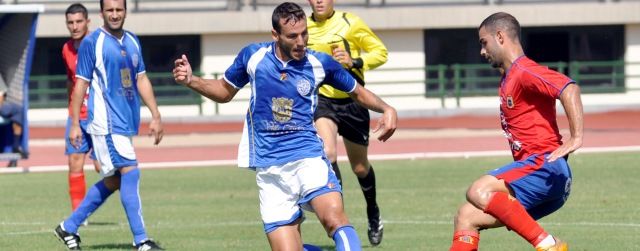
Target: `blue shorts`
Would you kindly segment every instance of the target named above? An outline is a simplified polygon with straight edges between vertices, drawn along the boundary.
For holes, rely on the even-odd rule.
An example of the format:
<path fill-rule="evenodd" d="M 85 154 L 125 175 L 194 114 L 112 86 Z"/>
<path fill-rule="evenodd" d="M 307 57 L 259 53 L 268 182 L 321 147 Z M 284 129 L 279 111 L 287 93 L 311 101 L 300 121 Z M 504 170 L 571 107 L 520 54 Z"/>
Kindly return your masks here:
<path fill-rule="evenodd" d="M 0 106 L 0 116 L 1 116 L 13 122 L 21 125 L 23 124 L 24 114 L 22 107 L 22 106 L 16 104 L 12 102 L 6 101 L 1 104 Z"/>
<path fill-rule="evenodd" d="M 534 154 L 523 160 L 514 162 L 489 172 L 488 174 L 504 181 L 514 193 L 516 198 L 527 210 L 532 217 L 537 220 L 552 213 L 562 207 L 570 194 L 572 178 L 570 167 L 568 165 L 566 158 L 560 158 L 553 162 L 547 162 L 546 158 L 547 154 L 542 155 Z"/>
<path fill-rule="evenodd" d="M 85 154 L 91 151 L 92 147 L 92 141 L 90 136 L 82 126 L 81 128 L 81 140 L 80 145 L 77 149 L 72 145 L 70 141 L 69 136 L 71 125 L 71 118 L 68 118 L 65 131 L 65 155 L 76 154 Z M 95 159 L 95 154 L 94 156 L 93 151 L 90 156 L 93 159 Z"/>
<path fill-rule="evenodd" d="M 135 152 L 133 146 L 131 136 L 127 136 L 115 134 L 110 134 L 106 135 L 90 135 L 93 143 L 93 152 L 100 165 L 100 176 L 107 177 L 114 175 L 118 169 L 131 166 L 137 166 L 137 161 Z"/>

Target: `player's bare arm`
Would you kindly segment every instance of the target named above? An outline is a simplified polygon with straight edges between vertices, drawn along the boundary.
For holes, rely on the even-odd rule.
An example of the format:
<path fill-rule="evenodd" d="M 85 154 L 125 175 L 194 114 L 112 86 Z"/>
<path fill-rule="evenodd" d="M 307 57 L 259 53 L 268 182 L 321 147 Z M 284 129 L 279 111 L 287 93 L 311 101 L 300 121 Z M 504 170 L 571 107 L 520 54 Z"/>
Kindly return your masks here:
<path fill-rule="evenodd" d="M 580 87 L 576 84 L 571 84 L 565 88 L 561 94 L 560 99 L 565 111 L 568 121 L 570 132 L 570 137 L 557 149 L 547 157 L 550 162 L 573 152 L 581 147 L 583 142 L 583 107 L 580 95 Z"/>
<path fill-rule="evenodd" d="M 149 110 L 152 116 L 149 126 L 149 136 L 154 136 L 154 144 L 157 145 L 161 142 L 164 133 L 162 124 L 161 117 L 153 91 L 153 88 L 150 81 L 145 73 L 140 73 L 142 74 L 138 74 L 138 90 L 140 94 L 142 100 Z"/>
<path fill-rule="evenodd" d="M 382 129 L 377 139 L 384 142 L 390 138 L 394 133 L 396 129 L 397 125 L 397 113 L 395 109 L 387 104 L 381 99 L 376 95 L 367 89 L 359 85 L 356 85 L 356 89 L 350 94 L 351 98 L 358 102 L 362 106 L 370 110 L 378 112 L 383 114 L 381 118 L 378 121 L 376 126 L 373 131 L 376 132 Z"/>
<path fill-rule="evenodd" d="M 185 86 L 218 103 L 226 103 L 232 100 L 238 91 L 238 90 L 224 80 L 222 79 L 203 79 L 192 74 L 192 69 L 186 55 L 182 55 L 182 57 L 174 62 L 174 66 L 173 73 L 174 79 L 177 83 Z"/>
<path fill-rule="evenodd" d="M 84 99 L 84 96 L 89 86 L 89 82 L 81 78 L 77 78 L 75 86 L 73 91 L 71 95 L 72 96 L 71 101 L 71 127 L 69 132 L 69 136 L 71 144 L 76 148 L 80 145 L 81 137 L 82 132 L 81 132 L 79 119 L 81 107 Z"/>

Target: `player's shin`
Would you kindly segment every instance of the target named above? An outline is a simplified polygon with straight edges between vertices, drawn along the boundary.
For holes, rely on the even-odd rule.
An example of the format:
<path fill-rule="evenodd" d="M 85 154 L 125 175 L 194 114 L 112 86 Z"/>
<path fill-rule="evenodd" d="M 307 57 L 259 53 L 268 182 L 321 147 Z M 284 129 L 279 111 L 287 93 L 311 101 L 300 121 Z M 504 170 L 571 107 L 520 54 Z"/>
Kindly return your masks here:
<path fill-rule="evenodd" d="M 369 218 L 378 217 L 374 215 L 378 213 L 378 206 L 376 200 L 376 185 L 375 174 L 374 170 L 372 166 L 370 166 L 368 174 L 363 178 L 358 178 L 359 183 L 367 204 L 367 211 Z"/>
<path fill-rule="evenodd" d="M 484 212 L 493 216 L 510 229 L 517 233 L 534 246 L 535 246 L 548 235 L 544 230 L 528 213 L 519 201 L 505 192 L 495 192 L 488 204 Z"/>
<path fill-rule="evenodd" d="M 71 201 L 72 206 L 72 210 L 75 210 L 80 204 L 85 196 L 86 192 L 85 176 L 83 172 L 70 172 L 68 175 L 69 189 L 69 193 Z"/>
<path fill-rule="evenodd" d="M 147 239 L 143 221 L 141 201 L 139 195 L 139 190 L 140 170 L 136 168 L 126 173 L 122 174 L 121 179 L 121 185 L 120 190 L 121 202 L 125 210 L 132 234 L 133 234 L 135 243 L 138 244 Z"/>
<path fill-rule="evenodd" d="M 103 180 L 100 180 L 89 189 L 84 199 L 77 208 L 68 219 L 64 221 L 64 228 L 66 232 L 73 233 L 77 233 L 78 227 L 99 207 L 100 207 L 113 192 L 108 189 L 105 185 Z"/>
<path fill-rule="evenodd" d="M 339 251 L 349 250 L 354 251 L 361 250 L 361 243 L 357 234 L 353 226 L 349 225 L 344 226 L 340 227 L 334 232 L 333 237 L 334 242 L 335 240 L 336 250 Z"/>

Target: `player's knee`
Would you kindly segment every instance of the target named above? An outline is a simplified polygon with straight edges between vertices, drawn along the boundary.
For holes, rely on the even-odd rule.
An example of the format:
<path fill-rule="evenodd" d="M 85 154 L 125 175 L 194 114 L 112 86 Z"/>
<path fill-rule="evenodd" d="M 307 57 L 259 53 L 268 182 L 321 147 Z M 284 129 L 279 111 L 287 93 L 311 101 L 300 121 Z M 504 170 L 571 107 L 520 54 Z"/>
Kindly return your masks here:
<path fill-rule="evenodd" d="M 481 209 L 485 208 L 488 204 L 490 199 L 493 192 L 489 187 L 474 183 L 467 191 L 466 194 L 467 201 L 474 205 L 476 207 Z"/>
<path fill-rule="evenodd" d="M 347 221 L 346 216 L 342 217 L 337 217 L 325 223 L 327 224 L 323 225 L 326 231 L 329 236 L 332 236 L 335 231 L 344 226 L 349 224 L 348 219 Z"/>
<path fill-rule="evenodd" d="M 369 165 L 368 165 L 364 163 L 359 163 L 352 166 L 352 171 L 353 169 L 354 174 L 360 178 L 363 178 L 367 176 L 369 172 Z"/>
<path fill-rule="evenodd" d="M 76 173 L 77 172 L 83 172 L 84 159 L 84 155 L 78 154 L 73 154 L 69 155 L 69 171 L 72 172 Z"/>
<path fill-rule="evenodd" d="M 319 219 L 321 223 L 324 227 L 328 234 L 330 234 L 340 227 L 348 224 L 347 218 L 343 211 L 342 207 L 339 205 L 328 205 L 325 212 L 329 212 L 322 215 L 319 215 Z"/>

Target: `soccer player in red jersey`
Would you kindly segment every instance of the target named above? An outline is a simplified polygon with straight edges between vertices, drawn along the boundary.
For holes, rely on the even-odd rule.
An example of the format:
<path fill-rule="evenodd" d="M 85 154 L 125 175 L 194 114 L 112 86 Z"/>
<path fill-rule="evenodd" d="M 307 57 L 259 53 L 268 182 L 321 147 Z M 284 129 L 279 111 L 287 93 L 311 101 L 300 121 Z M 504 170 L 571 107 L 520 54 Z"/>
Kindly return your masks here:
<path fill-rule="evenodd" d="M 66 22 L 66 26 L 70 34 L 71 39 L 64 44 L 62 50 L 62 57 L 64 61 L 67 72 L 67 86 L 69 97 L 69 104 L 71 104 L 71 93 L 76 82 L 76 74 L 77 50 L 83 38 L 88 34 L 90 21 L 87 10 L 82 4 L 76 3 L 69 6 L 65 12 Z M 68 119 L 65 136 L 66 145 L 65 149 L 65 153 L 68 157 L 69 175 L 68 173 L 69 189 L 69 193 L 71 200 L 72 210 L 75 210 L 85 196 L 86 190 L 85 178 L 83 170 L 85 159 L 85 155 L 91 151 L 91 141 L 89 136 L 84 132 L 81 146 L 77 148 L 72 146 L 68 136 L 70 125 L 70 119 Z M 87 107 L 83 104 L 80 115 L 82 121 L 87 119 Z M 95 170 L 99 170 L 99 164 L 93 157 Z M 71 108 L 69 105 L 69 114 L 71 114 Z"/>
<path fill-rule="evenodd" d="M 499 89 L 501 124 L 510 146 L 515 161 L 489 172 L 475 181 L 466 192 L 467 202 L 459 208 L 455 220 L 453 240 L 450 251 L 478 250 L 479 230 L 504 226 L 520 235 L 538 250 L 545 251 L 568 250 L 567 244 L 547 232 L 535 221 L 561 208 L 569 196 L 572 178 L 571 171 L 567 163 L 568 154 L 581 147 L 583 134 L 583 111 L 579 87 L 573 80 L 562 74 L 538 64 L 525 56 L 520 40 L 520 24 L 512 15 L 501 12 L 487 17 L 479 27 L 479 41 L 482 47 L 480 53 L 491 65 L 503 74 Z M 562 142 L 556 120 L 556 99 L 560 99 L 569 123 L 570 137 Z"/>

